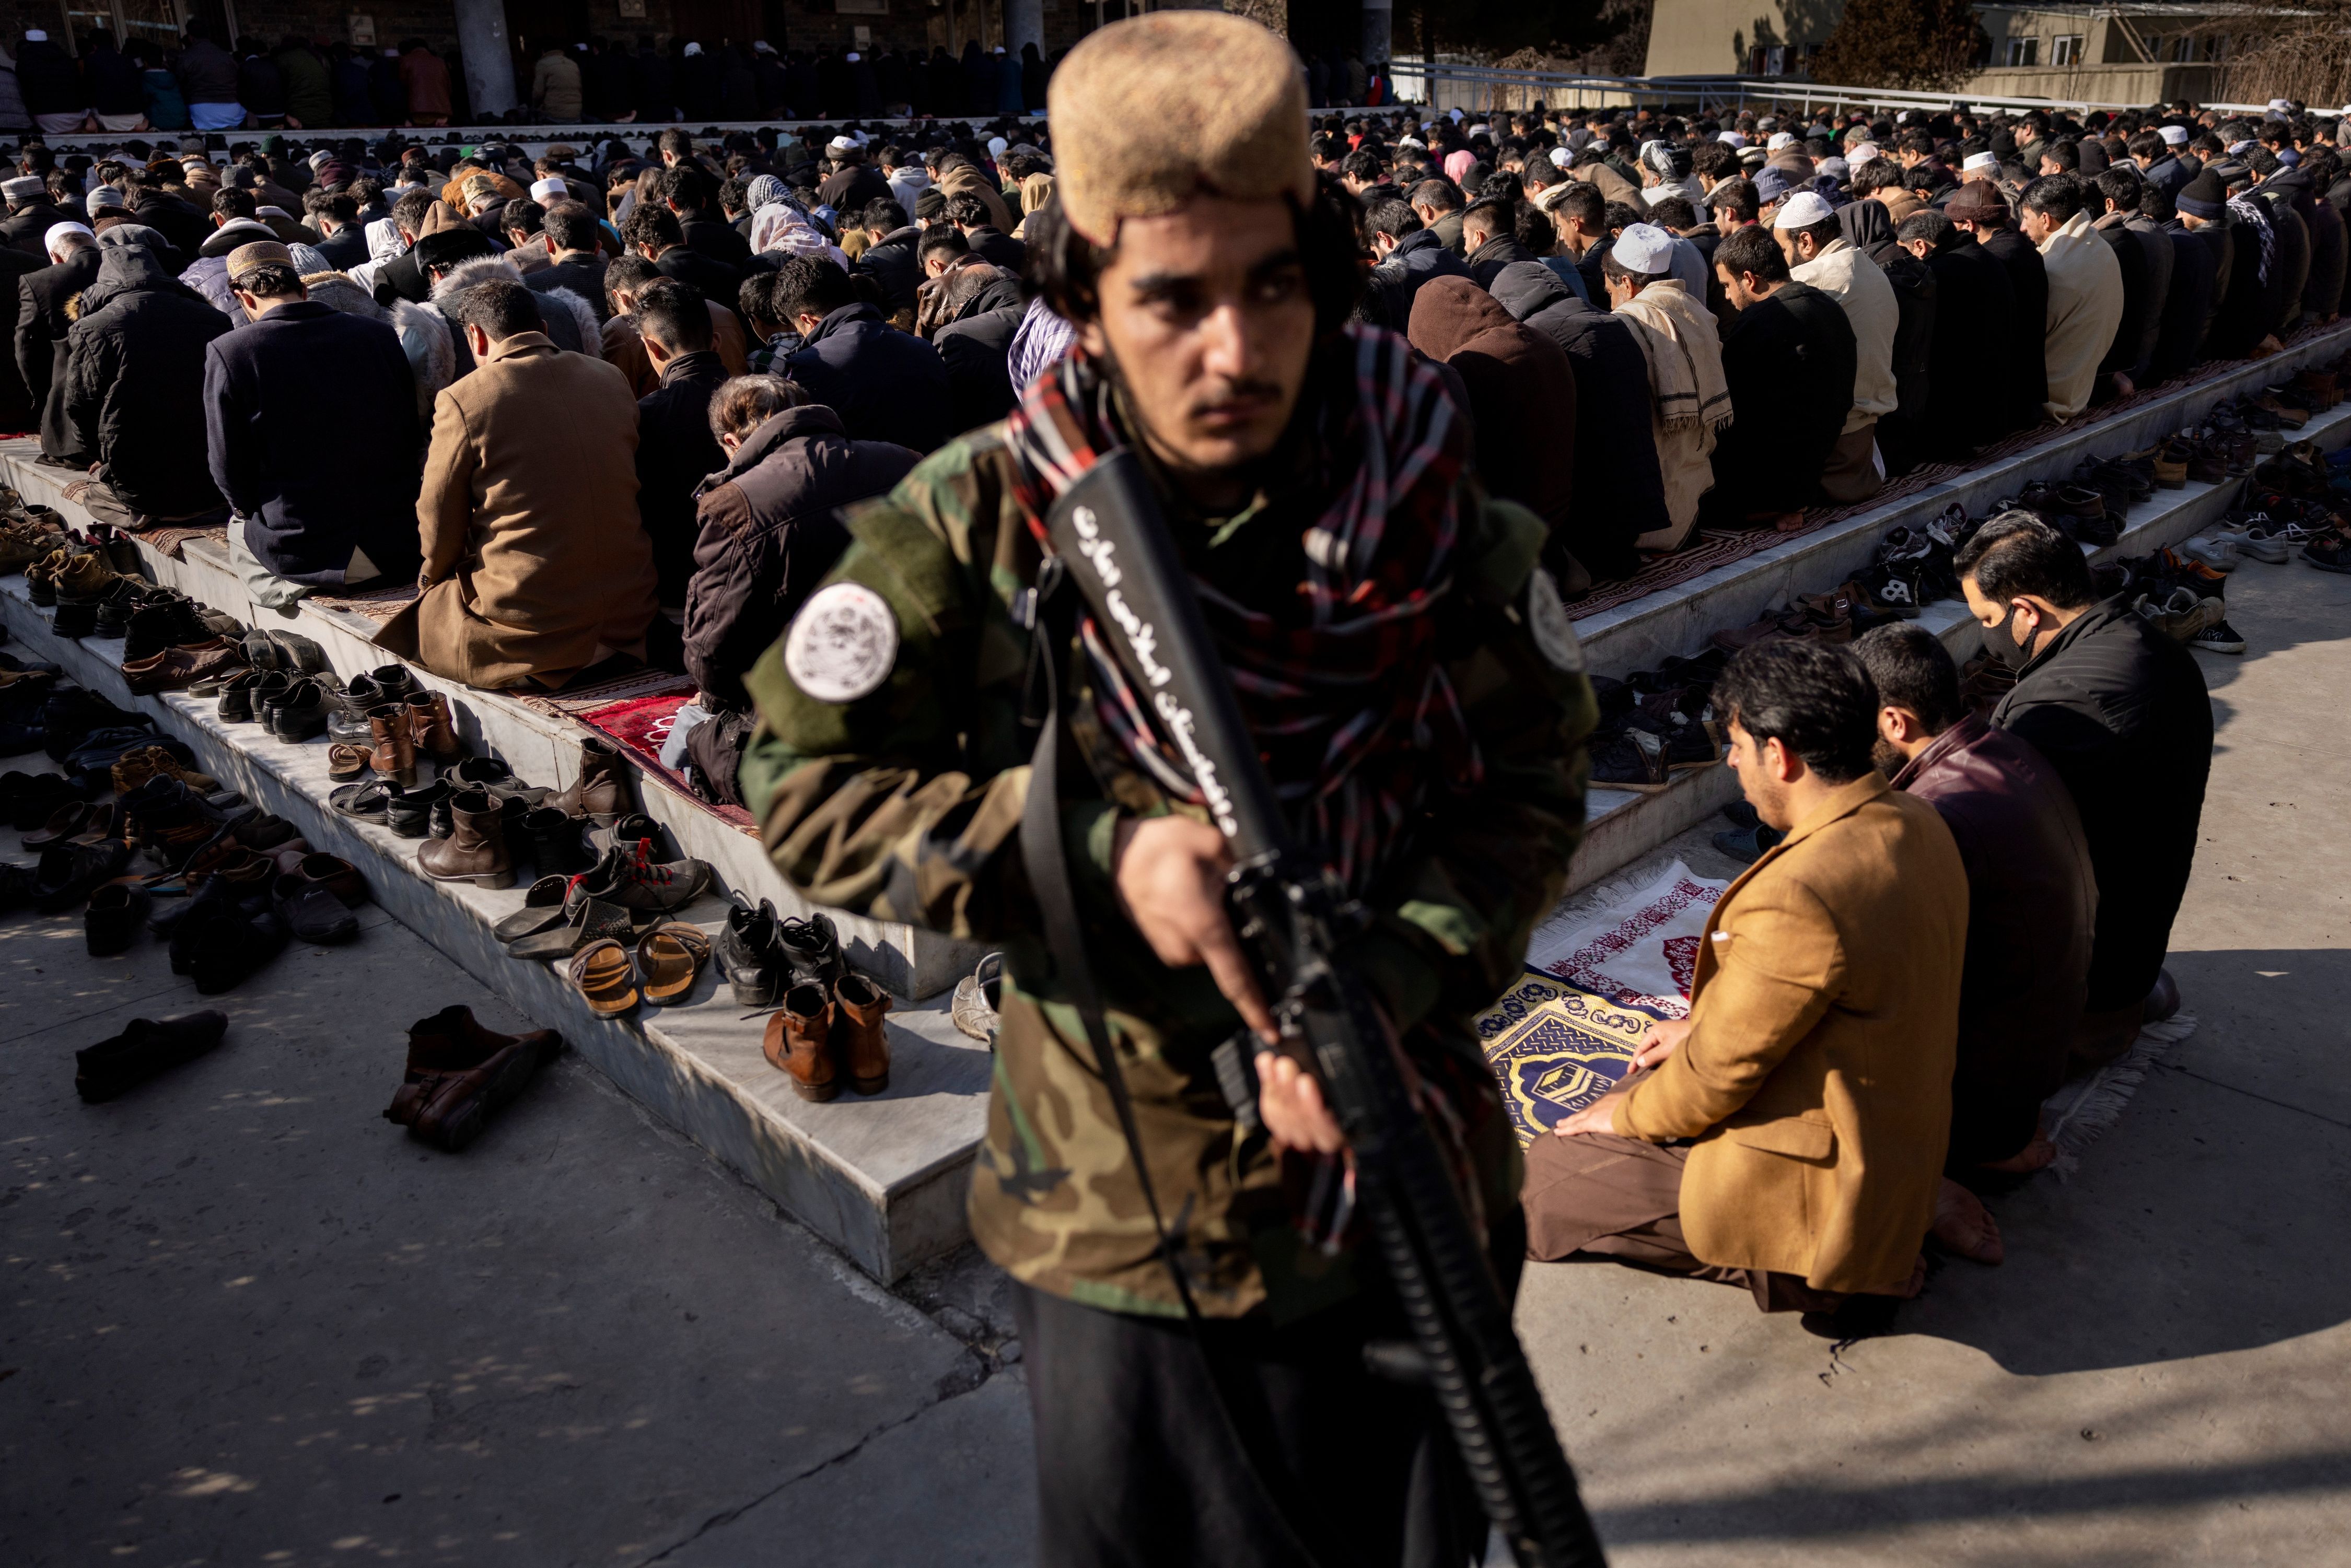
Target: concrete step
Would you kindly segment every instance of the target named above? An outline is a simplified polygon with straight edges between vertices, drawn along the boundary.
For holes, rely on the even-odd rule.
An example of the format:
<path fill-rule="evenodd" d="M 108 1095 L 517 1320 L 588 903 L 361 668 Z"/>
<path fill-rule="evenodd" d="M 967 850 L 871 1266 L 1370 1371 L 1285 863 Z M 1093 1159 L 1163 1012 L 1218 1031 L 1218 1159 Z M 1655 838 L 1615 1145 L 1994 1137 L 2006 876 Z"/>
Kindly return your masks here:
<path fill-rule="evenodd" d="M 1783 559 L 1755 570 L 1766 582 L 1789 585 L 1756 600 L 1756 583 L 1725 576 L 1810 542 L 1810 538 L 1725 568 L 1708 593 L 1708 579 L 1654 598 L 1682 592 L 1727 611 L 1740 603 L 1753 607 L 1709 624 L 1704 635 L 1669 649 L 1686 656 L 1702 652 L 1713 630 L 1746 625 L 1800 593 L 1824 592 L 1868 564 L 1878 540 L 1897 523 L 1923 524 L 1941 511 L 1954 488 L 1986 497 L 1970 507 L 1979 517 L 1991 499 L 2016 493 L 2026 480 L 2073 472 L 2081 459 L 2076 455 L 2003 468 L 2011 483 L 1988 487 L 1971 476 L 1965 486 L 1938 486 L 1933 491 L 1888 509 L 1891 520 L 1869 517 L 1823 532 L 1840 536 L 1835 549 L 1807 552 L 1804 560 Z M 1568 881 L 1571 893 L 1604 879 L 1687 831 L 1740 797 L 1736 777 L 1720 764 L 1680 775 L 1667 789 L 1653 794 L 1596 788 L 1588 796 L 1585 832 Z M 2215 524 L 2236 500 L 2245 482 L 2233 478 L 2218 485 L 2190 484 L 2179 490 L 2163 490 L 2132 507 L 2116 545 L 2084 551 L 2094 562 L 2143 555 L 2184 540 Z M 1980 629 L 1956 598 L 1925 606 L 1919 617 L 1963 663 L 1980 650 Z M 2331 452 L 2351 441 L 2351 402 L 2314 417 L 2289 439 L 2311 441 Z M 1658 635 L 1669 622 L 1694 622 L 1698 611 L 1677 603 L 1653 605 L 1618 648 Z M 2141 449 L 2168 428 L 2118 445 L 2099 447 L 2098 455 Z M 1638 664 L 1619 664 L 1604 673 L 1617 675 L 1663 662 L 1663 653 Z M 1866 535 L 1851 533 L 1854 524 L 1866 522 Z M 2271 368 L 2263 385 L 2283 379 Z M 2241 570 L 2260 571 L 2265 567 L 2249 561 Z"/>
<path fill-rule="evenodd" d="M 320 643 L 330 666 L 346 681 L 394 660 L 371 643 L 379 625 L 364 615 L 304 601 L 288 611 L 255 605 L 222 547 L 193 539 L 178 560 L 142 546 L 150 577 L 252 625 L 297 632 Z M 446 695 L 459 732 L 475 751 L 501 758 L 524 779 L 559 788 L 575 778 L 586 727 L 501 694 L 481 691 L 411 666 L 418 681 Z M 643 811 L 664 825 L 684 852 L 713 863 L 723 889 L 739 890 L 752 902 L 769 898 L 785 915 L 804 915 L 818 908 L 792 889 L 768 860 L 756 834 L 710 812 L 653 773 L 634 773 Z M 969 972 L 986 949 L 908 925 L 828 910 L 855 965 L 901 998 L 933 996 Z M 0 441 L 0 465 L 26 500 L 53 506 L 77 527 L 87 525 L 89 513 L 61 495 L 71 472 L 37 464 L 37 443 L 20 439 Z"/>
<path fill-rule="evenodd" d="M 528 878 L 500 892 L 429 882 L 413 864 L 418 842 L 338 815 L 328 806 L 327 743 L 281 744 L 255 725 L 223 725 L 212 702 L 177 695 L 133 698 L 120 674 L 120 641 L 57 638 L 18 576 L 0 580 L 0 618 L 22 653 L 59 663 L 70 679 L 123 706 L 142 710 L 193 748 L 203 769 L 293 824 L 313 846 L 352 861 L 380 905 L 530 1018 L 555 1029 L 630 1094 L 736 1169 L 876 1277 L 890 1281 L 967 1239 L 962 1206 L 970 1160 L 983 1128 L 991 1053 L 951 1028 L 943 994 L 892 1011 L 893 1083 L 883 1094 L 814 1104 L 800 1101 L 759 1051 L 764 1016 L 743 1017 L 714 967 L 684 1006 L 647 1007 L 624 1020 L 601 1019 L 588 1009 L 559 967 L 512 959 L 490 934 L 495 922 L 522 906 Z M 353 995 L 350 1010 L 357 1028 L 388 1037 L 410 1019 L 437 1010 L 440 998 Z M 727 905 L 713 894 L 679 913 L 715 936 Z M 682 801 L 677 820 L 717 821 Z M 518 770 L 535 782 L 553 780 L 528 764 Z"/>

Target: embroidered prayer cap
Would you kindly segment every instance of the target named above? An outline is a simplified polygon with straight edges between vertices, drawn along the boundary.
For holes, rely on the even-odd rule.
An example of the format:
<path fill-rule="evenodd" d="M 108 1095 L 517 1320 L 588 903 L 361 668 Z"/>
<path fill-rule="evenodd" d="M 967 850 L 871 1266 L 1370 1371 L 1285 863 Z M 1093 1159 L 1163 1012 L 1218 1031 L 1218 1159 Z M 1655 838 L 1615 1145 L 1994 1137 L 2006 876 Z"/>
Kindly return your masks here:
<path fill-rule="evenodd" d="M 233 281 L 241 279 L 260 267 L 274 264 L 291 267 L 295 265 L 292 252 L 287 245 L 274 240 L 247 243 L 232 250 L 227 257 L 226 273 Z"/>
<path fill-rule="evenodd" d="M 0 181 L 0 197 L 13 203 L 37 200 L 46 194 L 47 188 L 42 179 L 36 175 L 25 175 Z"/>
<path fill-rule="evenodd" d="M 1262 25 L 1220 12 L 1154 12 L 1099 29 L 1073 47 L 1049 87 L 1049 119 L 1060 153 L 1057 189 L 1065 217 L 1077 232 L 1101 246 L 1113 242 L 1121 219 L 1172 214 L 1202 192 L 1249 202 L 1287 195 L 1303 206 L 1315 196 L 1314 173 L 1307 151 L 1305 86 L 1288 43 Z"/>
<path fill-rule="evenodd" d="M 1834 211 L 1823 197 L 1813 191 L 1798 191 L 1781 206 L 1772 224 L 1775 229 L 1804 229 L 1834 217 Z"/>
<path fill-rule="evenodd" d="M 1621 267 L 1636 274 L 1656 275 L 1667 272 L 1670 267 L 1674 239 L 1665 230 L 1646 223 L 1630 225 L 1622 230 L 1612 246 L 1610 253 Z"/>
<path fill-rule="evenodd" d="M 1996 170 L 1998 164 L 1998 158 L 1990 152 L 1981 152 L 1969 155 L 1963 162 L 1962 168 L 1966 172 Z"/>

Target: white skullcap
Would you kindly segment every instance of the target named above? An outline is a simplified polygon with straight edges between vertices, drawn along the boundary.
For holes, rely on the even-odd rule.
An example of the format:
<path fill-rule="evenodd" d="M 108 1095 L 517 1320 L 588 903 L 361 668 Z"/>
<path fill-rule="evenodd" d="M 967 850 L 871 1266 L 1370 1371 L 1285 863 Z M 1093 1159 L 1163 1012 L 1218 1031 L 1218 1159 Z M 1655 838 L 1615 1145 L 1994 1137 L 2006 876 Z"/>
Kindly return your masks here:
<path fill-rule="evenodd" d="M 1855 144 L 1847 150 L 1848 161 L 1856 166 L 1862 162 L 1883 156 L 1881 150 L 1873 142 L 1865 141 Z"/>
<path fill-rule="evenodd" d="M 77 234 L 94 237 L 94 231 L 89 226 L 78 222 L 66 221 L 50 225 L 44 233 L 43 240 L 45 251 L 51 255 L 57 254 L 57 247 L 60 239 L 68 235 Z"/>
<path fill-rule="evenodd" d="M 1962 171 L 1992 170 L 1998 166 L 1997 156 L 1988 151 L 1969 155 L 1962 162 Z"/>
<path fill-rule="evenodd" d="M 2292 100 L 2286 99 L 2279 98 L 2269 100 L 2266 107 L 2268 111 L 2282 117 L 2291 115 L 2294 110 Z"/>
<path fill-rule="evenodd" d="M 848 63 L 858 63 L 861 59 L 861 55 L 855 51 L 851 51 L 846 54 L 845 58 Z"/>
<path fill-rule="evenodd" d="M 1737 149 L 1746 146 L 1746 139 L 1742 133 L 1735 131 L 1726 131 L 1719 133 L 1717 140 L 1723 144 Z"/>
<path fill-rule="evenodd" d="M 829 141 L 827 147 L 828 152 L 840 152 L 857 151 L 858 144 L 852 137 L 846 135 L 837 135 Z"/>
<path fill-rule="evenodd" d="M 2190 140 L 2190 133 L 2186 127 L 2176 125 L 2164 125 L 2158 129 L 2158 134 L 2168 146 L 2182 146 Z"/>
<path fill-rule="evenodd" d="M 1796 229 L 1806 228 L 1833 217 L 1834 211 L 1823 196 L 1812 191 L 1800 191 L 1788 197 L 1779 209 L 1773 220 L 1774 229 Z"/>
<path fill-rule="evenodd" d="M 1673 251 L 1673 237 L 1664 230 L 1645 223 L 1630 225 L 1621 232 L 1613 245 L 1611 252 L 1620 267 L 1631 272 L 1650 275 L 1661 274 L 1668 270 Z"/>
<path fill-rule="evenodd" d="M 27 42 L 47 41 L 47 36 L 45 30 L 35 28 L 25 31 L 24 37 Z"/>
<path fill-rule="evenodd" d="M 688 41 L 683 53 L 687 57 L 694 57 L 700 56 L 703 52 L 701 45 L 697 42 Z"/>
<path fill-rule="evenodd" d="M 562 178 L 549 177 L 534 182 L 528 189 L 532 199 L 547 204 L 569 199 L 569 187 Z"/>
<path fill-rule="evenodd" d="M 1563 171 L 1569 168 L 1573 160 L 1573 154 L 1567 147 L 1553 148 L 1549 154 L 1550 160 L 1555 167 Z"/>
<path fill-rule="evenodd" d="M 1774 152 L 1795 145 L 1797 138 L 1791 132 L 1782 131 L 1774 132 L 1767 141 L 1767 150 Z"/>
<path fill-rule="evenodd" d="M 990 137 L 986 144 L 991 159 L 1000 157 L 1007 150 L 1008 143 L 1003 137 Z"/>

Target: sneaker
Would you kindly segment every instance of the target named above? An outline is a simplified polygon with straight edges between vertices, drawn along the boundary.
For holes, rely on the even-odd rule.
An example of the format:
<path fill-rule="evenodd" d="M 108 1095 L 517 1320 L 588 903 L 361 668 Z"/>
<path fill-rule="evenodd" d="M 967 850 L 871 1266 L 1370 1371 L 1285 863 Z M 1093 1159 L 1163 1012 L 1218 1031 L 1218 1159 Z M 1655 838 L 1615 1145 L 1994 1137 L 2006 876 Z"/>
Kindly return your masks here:
<path fill-rule="evenodd" d="M 2208 604 L 2218 605 L 2218 601 L 2199 597 L 2192 588 L 2176 588 L 2168 598 L 2158 603 L 2151 594 L 2141 594 L 2133 608 L 2152 626 L 2180 643 L 2189 643 L 2203 628 L 2209 618 Z"/>
<path fill-rule="evenodd" d="M 2237 538 L 2222 532 L 2192 537 L 2176 548 L 2179 555 L 2210 567 L 2213 570 L 2223 573 L 2233 571 L 2241 561 Z"/>
<path fill-rule="evenodd" d="M 592 896 L 628 909 L 665 913 L 674 911 L 703 893 L 714 874 L 709 863 L 690 858 L 673 862 L 658 862 L 652 860 L 650 841 L 640 841 L 632 844 L 615 844 L 595 869 L 584 874 L 583 888 Z"/>
<path fill-rule="evenodd" d="M 1628 722 L 1628 728 L 1646 730 L 1662 741 L 1668 772 L 1687 771 L 1711 767 L 1720 758 L 1720 748 L 1707 723 L 1681 710 L 1676 695 L 1661 695 L 1645 700 Z"/>
<path fill-rule="evenodd" d="M 2331 532 L 2306 544 L 2303 550 L 2303 558 L 2306 564 L 2325 571 L 2351 574 L 2351 539 L 2346 539 L 2342 534 Z"/>
<path fill-rule="evenodd" d="M 950 1007 L 951 1020 L 960 1032 L 992 1046 L 1000 1023 L 999 1007 L 1002 980 L 1002 954 L 992 952 L 982 958 L 972 973 L 958 980 Z"/>
<path fill-rule="evenodd" d="M 2218 600 L 2206 600 L 2201 602 L 2206 617 L 2204 623 L 2188 642 L 2188 646 L 2211 653 L 2242 655 L 2246 650 L 2246 644 L 2241 634 L 2237 633 L 2224 619 L 2225 609 Z"/>
<path fill-rule="evenodd" d="M 2196 454 L 2194 444 L 2179 437 L 2175 437 L 2163 443 L 2156 451 L 2152 459 L 2156 485 L 2164 489 L 2182 489 L 2189 479 Z"/>
<path fill-rule="evenodd" d="M 2266 520 L 2266 514 L 2255 514 L 2263 520 L 2231 521 L 2222 525 L 2216 537 L 2231 541 L 2241 557 L 2246 557 L 2269 564 L 2283 564 L 2288 558 L 2290 541 L 2283 537 L 2281 528 Z"/>
<path fill-rule="evenodd" d="M 2176 580 L 2197 590 L 2199 597 L 2222 597 L 2227 575 L 2200 561 L 2168 549 L 2157 552 L 2150 570 L 2155 573 Z"/>

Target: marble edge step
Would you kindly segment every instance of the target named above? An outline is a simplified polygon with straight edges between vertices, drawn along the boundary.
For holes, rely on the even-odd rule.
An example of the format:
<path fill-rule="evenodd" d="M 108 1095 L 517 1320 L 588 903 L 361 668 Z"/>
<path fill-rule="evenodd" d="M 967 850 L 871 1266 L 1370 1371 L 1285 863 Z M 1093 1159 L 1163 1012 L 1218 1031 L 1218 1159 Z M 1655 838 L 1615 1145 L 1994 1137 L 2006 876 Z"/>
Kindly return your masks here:
<path fill-rule="evenodd" d="M 298 631 L 322 643 L 331 664 L 345 679 L 392 659 L 371 643 L 376 624 L 356 614 L 305 602 L 292 617 L 253 605 L 223 556 L 193 540 L 179 561 L 141 542 L 150 577 L 260 628 Z M 475 690 L 410 666 L 423 683 L 447 695 L 460 731 L 470 745 L 503 757 L 522 777 L 559 788 L 569 782 L 585 726 L 494 694 Z M 713 862 L 725 888 L 771 900 L 784 915 L 805 915 L 821 908 L 802 897 L 776 872 L 753 831 L 726 821 L 679 793 L 664 779 L 631 765 L 642 809 L 671 831 L 684 852 Z M 972 969 L 988 947 L 908 925 L 829 909 L 854 964 L 902 999 L 935 994 Z M 16 476 L 21 492 L 47 489 L 54 497 L 63 470 L 36 468 Z M 87 512 L 57 497 L 53 503 L 77 521 L 87 521 Z M 0 443 L 0 459 L 21 470 L 26 457 Z"/>
<path fill-rule="evenodd" d="M 324 745 L 277 743 L 256 727 L 221 725 L 204 701 L 176 694 L 134 698 L 109 657 L 120 643 L 57 638 L 16 580 L 0 584 L 0 611 L 19 644 L 58 662 L 78 683 L 124 706 L 155 715 L 163 729 L 195 747 L 204 769 L 294 824 L 313 845 L 354 860 L 381 908 L 530 1017 L 556 1027 L 623 1089 L 736 1168 L 880 1278 L 892 1279 L 964 1239 L 960 1176 L 979 1145 L 991 1061 L 986 1049 L 953 1031 L 943 994 L 893 1011 L 893 1084 L 882 1097 L 799 1102 L 758 1050 L 762 1022 L 743 1019 L 713 966 L 686 1006 L 643 1009 L 625 1021 L 593 1015 L 554 966 L 509 958 L 488 926 L 520 904 L 524 884 L 498 892 L 430 882 L 414 872 L 413 841 L 339 815 L 325 802 Z M 709 931 L 724 919 L 725 905 L 707 896 L 679 913 Z"/>
<path fill-rule="evenodd" d="M 1703 576 L 1575 621 L 1575 628 L 1594 673 L 1619 675 L 1671 655 L 1694 654 L 1719 626 L 1696 624 L 1715 605 L 1720 616 L 1752 620 L 1797 591 L 1820 591 L 1868 565 L 1877 539 L 1896 526 L 1929 520 L 1955 500 L 1976 509 L 2034 479 L 2071 474 L 2085 456 L 2109 457 L 2151 445 L 2151 440 L 2196 423 L 2218 402 L 2280 383 L 2303 366 L 2336 358 L 2351 347 L 2351 322 L 2277 354 L 2209 381 L 2180 388 L 2119 417 L 2070 432 L 2059 430 L 2039 445 L 1966 472 L 1844 521 L 1718 567 Z M 2289 440 L 2305 437 L 2305 431 L 2285 433 Z M 2342 410 L 2314 417 L 2313 425 Z"/>

